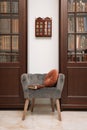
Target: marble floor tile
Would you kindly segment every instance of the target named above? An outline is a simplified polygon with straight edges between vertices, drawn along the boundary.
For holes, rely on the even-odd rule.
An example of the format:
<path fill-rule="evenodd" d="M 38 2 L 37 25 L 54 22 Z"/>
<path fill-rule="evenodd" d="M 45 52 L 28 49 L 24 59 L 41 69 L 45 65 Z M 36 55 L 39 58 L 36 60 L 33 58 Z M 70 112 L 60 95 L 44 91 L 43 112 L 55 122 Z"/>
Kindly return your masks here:
<path fill-rule="evenodd" d="M 61 113 L 62 117 L 62 121 L 59 121 L 58 118 L 58 114 L 56 110 L 54 111 L 56 112 L 52 112 L 50 107 L 49 106 L 45 106 L 41 105 L 43 106 L 35 106 L 34 111 L 32 114 L 29 109 L 26 115 L 26 119 L 23 121 L 21 120 L 22 114 L 23 111 L 21 110 L 16 111 L 12 110 L 13 111 L 9 110 L 5 111 L 4 110 L 0 110 L 0 130 L 87 130 L 87 112 L 85 111 L 62 111 Z"/>

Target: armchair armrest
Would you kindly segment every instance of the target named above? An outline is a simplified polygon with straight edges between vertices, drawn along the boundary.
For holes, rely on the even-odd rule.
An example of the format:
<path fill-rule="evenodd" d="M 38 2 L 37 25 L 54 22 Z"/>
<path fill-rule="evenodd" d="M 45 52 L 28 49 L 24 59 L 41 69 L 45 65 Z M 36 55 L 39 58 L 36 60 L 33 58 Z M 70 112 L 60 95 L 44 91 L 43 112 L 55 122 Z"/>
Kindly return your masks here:
<path fill-rule="evenodd" d="M 61 91 L 61 93 L 64 85 L 65 79 L 65 75 L 61 73 L 59 73 L 59 75 L 57 83 L 57 90 Z"/>
<path fill-rule="evenodd" d="M 29 98 L 29 91 L 28 87 L 29 83 L 29 79 L 28 78 L 29 74 L 25 73 L 21 75 L 21 82 L 23 89 L 24 94 L 24 98 Z"/>
<path fill-rule="evenodd" d="M 21 81 L 23 88 L 28 88 L 29 82 L 28 75 L 30 74 L 25 73 L 21 75 Z"/>

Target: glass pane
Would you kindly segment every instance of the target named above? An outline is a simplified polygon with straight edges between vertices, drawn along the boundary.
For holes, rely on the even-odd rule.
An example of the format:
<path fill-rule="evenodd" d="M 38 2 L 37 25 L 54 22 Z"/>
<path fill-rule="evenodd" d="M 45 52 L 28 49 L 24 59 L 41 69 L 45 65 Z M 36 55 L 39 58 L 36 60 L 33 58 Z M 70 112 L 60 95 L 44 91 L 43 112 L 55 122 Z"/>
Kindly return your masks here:
<path fill-rule="evenodd" d="M 74 35 L 69 35 L 68 38 L 68 61 L 75 61 L 75 46 L 74 42 L 75 38 L 74 40 Z"/>
<path fill-rule="evenodd" d="M 16 53 L 12 53 L 12 62 L 19 62 L 19 55 Z"/>
<path fill-rule="evenodd" d="M 3 34 L 8 33 L 6 34 L 10 33 L 10 19 L 0 19 L 0 35 L 2 33 Z"/>
<path fill-rule="evenodd" d="M 18 62 L 19 60 L 19 55 L 15 53 L 0 53 L 0 63 L 4 63 L 5 61 L 5 63 L 12 62 Z"/>
<path fill-rule="evenodd" d="M 0 52 L 10 52 L 11 50 L 11 40 L 10 36 L 0 36 Z"/>
<path fill-rule="evenodd" d="M 19 41 L 19 37 L 17 36 L 12 36 L 12 52 L 18 52 L 19 48 L 19 43 L 18 45 Z"/>
<path fill-rule="evenodd" d="M 87 12 L 87 0 L 77 0 L 76 8 L 77 12 Z"/>
<path fill-rule="evenodd" d="M 68 51 L 68 62 L 75 62 L 75 51 Z"/>
<path fill-rule="evenodd" d="M 76 61 L 87 61 L 87 35 L 77 35 L 76 38 Z"/>
<path fill-rule="evenodd" d="M 87 32 L 87 14 L 83 14 L 83 17 L 81 14 L 77 14 L 79 15 L 76 17 L 76 31 L 79 32 Z"/>
<path fill-rule="evenodd" d="M 68 0 L 68 12 L 74 12 L 75 10 L 75 0 Z"/>
<path fill-rule="evenodd" d="M 12 1 L 12 13 L 18 13 L 18 1 L 14 1 L 13 3 Z"/>
<path fill-rule="evenodd" d="M 70 15 L 69 13 L 68 18 L 68 32 L 71 33 L 69 32 L 74 32 L 75 27 L 74 16 L 75 15 Z"/>
<path fill-rule="evenodd" d="M 87 49 L 87 35 L 77 35 L 76 40 L 76 49 L 79 50 L 83 50 Z"/>
<path fill-rule="evenodd" d="M 71 50 L 69 51 L 74 50 L 75 50 L 74 41 L 74 35 L 68 35 L 68 50 Z"/>
<path fill-rule="evenodd" d="M 19 33 L 19 20 L 17 19 L 12 19 L 12 33 Z"/>
<path fill-rule="evenodd" d="M 9 53 L 0 53 L 0 62 L 2 63 L 7 62 L 11 62 L 11 57 Z"/>
<path fill-rule="evenodd" d="M 6 1 L 1 1 L 0 4 L 0 13 L 10 13 L 10 2 Z"/>

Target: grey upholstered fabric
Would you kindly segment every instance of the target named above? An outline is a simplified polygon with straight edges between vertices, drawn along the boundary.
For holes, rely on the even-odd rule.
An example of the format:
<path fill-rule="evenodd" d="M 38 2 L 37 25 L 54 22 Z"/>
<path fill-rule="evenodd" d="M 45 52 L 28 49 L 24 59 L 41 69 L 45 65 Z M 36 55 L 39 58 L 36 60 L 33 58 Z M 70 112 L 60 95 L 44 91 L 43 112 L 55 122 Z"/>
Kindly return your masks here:
<path fill-rule="evenodd" d="M 35 85 L 40 84 L 42 85 L 44 80 L 44 78 L 46 74 L 29 74 L 25 73 L 21 75 L 21 81 L 23 89 L 24 94 L 24 98 L 60 98 L 61 96 L 62 90 L 64 85 L 65 75 L 61 73 L 59 73 L 58 81 L 57 82 L 54 86 L 50 87 L 46 87 L 35 90 L 29 89 L 28 86 L 33 84 L 37 84 Z"/>

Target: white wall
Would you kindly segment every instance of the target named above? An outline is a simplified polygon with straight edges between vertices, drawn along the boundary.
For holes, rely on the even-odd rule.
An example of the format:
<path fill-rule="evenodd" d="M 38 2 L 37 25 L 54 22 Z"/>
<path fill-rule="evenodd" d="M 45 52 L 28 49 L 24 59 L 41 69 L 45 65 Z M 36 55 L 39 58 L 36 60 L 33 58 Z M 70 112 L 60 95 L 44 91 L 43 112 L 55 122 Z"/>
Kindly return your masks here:
<path fill-rule="evenodd" d="M 59 14 L 58 10 L 59 4 L 58 5 L 58 0 L 28 0 L 28 72 L 33 73 L 45 73 L 49 71 L 54 68 L 58 69 L 59 67 L 59 39 L 58 34 L 59 36 L 58 28 L 59 30 L 58 23 L 58 14 Z M 35 18 L 37 18 L 38 17 L 43 17 L 41 18 L 50 17 L 52 18 L 52 36 L 51 38 L 47 38 L 43 37 L 44 38 L 39 38 L 35 37 Z"/>

